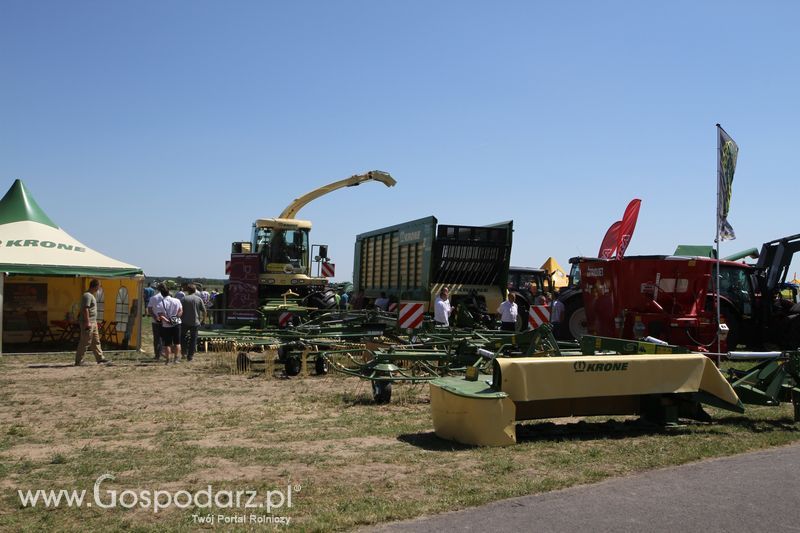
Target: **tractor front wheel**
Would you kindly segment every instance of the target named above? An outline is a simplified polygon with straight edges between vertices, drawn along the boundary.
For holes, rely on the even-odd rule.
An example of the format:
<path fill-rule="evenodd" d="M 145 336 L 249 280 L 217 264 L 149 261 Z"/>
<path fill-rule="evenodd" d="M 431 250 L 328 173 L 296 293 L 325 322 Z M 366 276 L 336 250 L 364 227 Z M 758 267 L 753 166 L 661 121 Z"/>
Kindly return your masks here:
<path fill-rule="evenodd" d="M 305 299 L 305 304 L 306 306 L 324 310 L 330 309 L 334 309 L 336 306 L 335 294 L 333 290 L 328 289 L 328 290 L 318 292 L 314 292 L 308 295 Z"/>

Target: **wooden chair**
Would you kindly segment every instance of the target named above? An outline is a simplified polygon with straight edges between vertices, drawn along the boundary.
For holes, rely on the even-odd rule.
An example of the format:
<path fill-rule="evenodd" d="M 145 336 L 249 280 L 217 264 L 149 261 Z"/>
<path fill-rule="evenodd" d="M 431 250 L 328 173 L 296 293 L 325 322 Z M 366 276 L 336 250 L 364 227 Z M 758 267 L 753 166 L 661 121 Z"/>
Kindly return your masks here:
<path fill-rule="evenodd" d="M 48 336 L 54 343 L 56 340 L 55 336 L 47 322 L 42 320 L 40 313 L 35 311 L 27 311 L 25 315 L 31 332 L 30 343 L 37 342 L 44 343 Z"/>
<path fill-rule="evenodd" d="M 67 320 L 54 320 L 49 323 L 56 328 L 54 332 L 57 337 L 57 342 L 60 344 L 78 342 L 80 335 L 80 327 L 77 321 Z"/>
<path fill-rule="evenodd" d="M 117 345 L 117 331 L 116 327 L 117 323 L 116 321 L 107 321 L 103 320 L 102 323 L 98 323 L 99 331 L 101 339 L 101 342 L 109 342 Z"/>

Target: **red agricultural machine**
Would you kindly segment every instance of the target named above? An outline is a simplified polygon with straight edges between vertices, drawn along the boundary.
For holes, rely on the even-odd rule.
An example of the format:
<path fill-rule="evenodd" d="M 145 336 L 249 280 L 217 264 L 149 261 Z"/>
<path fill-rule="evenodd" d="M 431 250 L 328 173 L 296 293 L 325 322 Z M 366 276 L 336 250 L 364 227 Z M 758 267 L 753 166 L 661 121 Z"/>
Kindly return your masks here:
<path fill-rule="evenodd" d="M 727 341 L 722 351 L 732 351 L 741 346 L 756 350 L 770 349 L 795 350 L 800 346 L 800 307 L 796 295 L 788 300 L 782 291 L 794 253 L 800 250 L 800 234 L 765 243 L 762 247 L 757 265 L 752 265 L 724 260 L 720 261 L 719 283 L 715 283 L 717 260 L 705 257 L 658 256 L 635 256 L 622 259 L 597 259 L 581 258 L 577 260 L 580 270 L 580 284 L 586 316 L 586 326 L 589 333 L 603 336 L 636 339 L 648 336 L 696 350 L 716 349 L 717 334 L 720 330 L 716 317 L 716 291 L 719 284 L 722 321 L 727 327 Z"/>
<path fill-rule="evenodd" d="M 706 307 L 707 294 L 716 262 L 710 259 L 657 256 L 633 256 L 621 260 L 607 259 L 584 259 L 580 262 L 582 291 L 588 330 L 591 334 L 607 337 L 638 339 L 650 336 L 671 344 L 684 346 L 701 351 L 716 341 L 717 328 L 715 311 Z"/>

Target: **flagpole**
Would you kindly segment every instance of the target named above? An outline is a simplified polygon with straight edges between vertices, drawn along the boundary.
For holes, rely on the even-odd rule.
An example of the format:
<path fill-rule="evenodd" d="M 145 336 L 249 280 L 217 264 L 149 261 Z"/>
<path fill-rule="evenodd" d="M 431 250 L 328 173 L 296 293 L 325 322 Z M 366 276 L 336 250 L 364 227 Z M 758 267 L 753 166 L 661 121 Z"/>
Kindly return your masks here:
<path fill-rule="evenodd" d="M 720 206 L 720 179 L 717 175 L 717 203 L 716 230 L 715 240 L 716 248 L 716 276 L 715 283 L 716 301 L 717 335 L 717 367 L 721 362 L 721 341 L 720 336 L 721 310 L 720 287 Z M 718 174 L 721 163 L 720 160 L 720 136 L 721 125 L 717 122 L 717 158 L 718 160 L 717 169 Z"/>

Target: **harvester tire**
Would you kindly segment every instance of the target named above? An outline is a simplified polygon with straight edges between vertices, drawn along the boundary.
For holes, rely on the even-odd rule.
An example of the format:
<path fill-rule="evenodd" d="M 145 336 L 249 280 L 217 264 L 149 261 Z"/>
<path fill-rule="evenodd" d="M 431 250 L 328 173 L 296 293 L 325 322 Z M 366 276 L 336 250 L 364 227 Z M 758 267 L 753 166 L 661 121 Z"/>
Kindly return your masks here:
<path fill-rule="evenodd" d="M 372 380 L 373 398 L 376 404 L 385 404 L 391 402 L 392 388 L 391 381 L 385 380 Z"/>
<path fill-rule="evenodd" d="M 317 375 L 324 375 L 328 374 L 329 370 L 329 366 L 328 362 L 326 358 L 322 356 L 318 356 L 315 361 L 315 371 Z"/>
<path fill-rule="evenodd" d="M 301 362 L 299 358 L 288 356 L 284 362 L 285 372 L 287 376 L 296 376 L 300 373 L 301 369 Z"/>
<path fill-rule="evenodd" d="M 309 294 L 306 298 L 305 304 L 306 306 L 324 310 L 329 309 L 334 309 L 336 306 L 335 294 L 333 290 L 326 290 L 324 291 L 316 292 Z"/>

